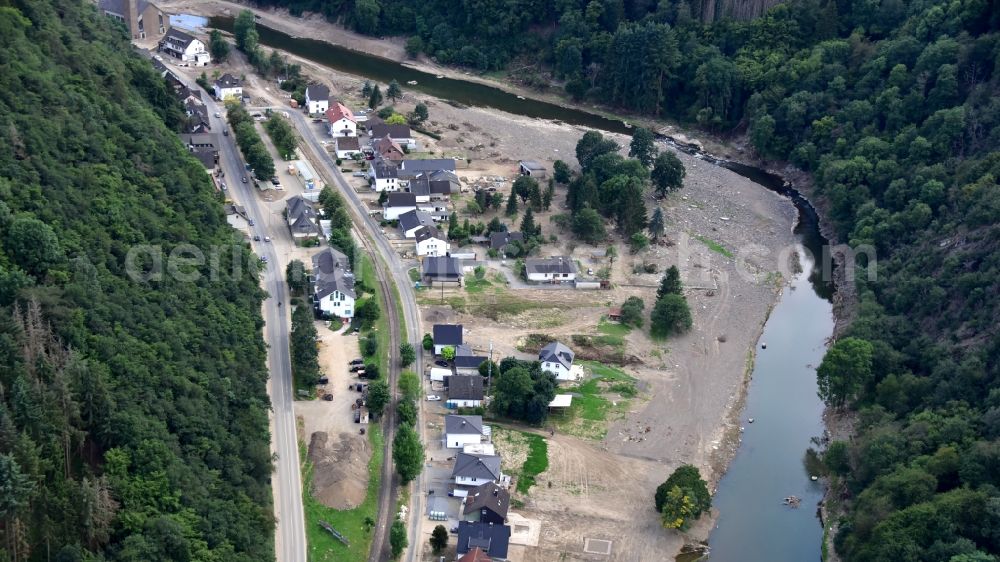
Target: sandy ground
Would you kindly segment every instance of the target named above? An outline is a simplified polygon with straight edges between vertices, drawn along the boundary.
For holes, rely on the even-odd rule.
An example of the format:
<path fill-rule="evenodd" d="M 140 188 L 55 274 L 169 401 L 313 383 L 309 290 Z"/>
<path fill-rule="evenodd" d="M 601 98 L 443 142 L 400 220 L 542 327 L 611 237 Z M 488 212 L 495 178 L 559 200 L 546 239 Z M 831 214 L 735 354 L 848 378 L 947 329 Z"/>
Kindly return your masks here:
<path fill-rule="evenodd" d="M 338 509 L 350 509 L 364 501 L 368 480 L 368 462 L 372 453 L 368 439 L 359 432 L 360 425 L 354 423 L 352 406 L 361 393 L 348 389 L 349 384 L 359 381 L 347 371 L 347 362 L 360 356 L 357 336 L 330 331 L 325 322 L 317 322 L 316 326 L 320 339 L 319 363 L 322 370 L 329 378 L 329 384 L 318 388 L 318 394 L 333 394 L 333 401 L 317 400 L 296 402 L 297 414 L 303 419 L 303 432 L 307 437 L 309 459 L 314 463 L 312 494 L 323 504 Z"/>
<path fill-rule="evenodd" d="M 436 322 L 462 322 L 470 331 L 467 339 L 481 349 L 493 341 L 496 358 L 521 354 L 515 349 L 520 338 L 536 330 L 567 341 L 572 334 L 594 334 L 601 315 L 633 294 L 645 300 L 650 311 L 661 272 L 671 264 L 680 267 L 694 318 L 694 329 L 682 336 L 656 343 L 638 329 L 626 336 L 626 353 L 637 359 L 624 370 L 638 379 L 641 396 L 632 402 L 632 409 L 609 427 L 605 440 L 593 441 L 557 434 L 550 442 L 550 467 L 525 501 L 523 515 L 543 521 L 539 547 L 525 549 L 524 560 L 593 558 L 583 552 L 584 538 L 616 538 L 609 560 L 644 560 L 650 552 L 677 552 L 684 542 L 706 538 L 714 520 L 707 517 L 685 535 L 662 530 L 652 506 L 652 492 L 678 464 L 694 463 L 714 488 L 739 441 L 735 417 L 742 403 L 754 347 L 764 322 L 780 291 L 780 270 L 787 268 L 785 250 L 792 247 L 795 211 L 790 202 L 733 173 L 680 153 L 688 172 L 684 188 L 661 203 L 647 199 L 648 209 L 661 204 L 667 219 L 667 236 L 671 245 L 655 246 L 634 256 L 620 240 L 613 239 L 619 255 L 612 265 L 606 258 L 591 259 L 591 247 L 574 243 L 549 220 L 564 202 L 564 190 L 558 189 L 552 211 L 538 216 L 546 234 L 557 234 L 558 242 L 544 246 L 543 255 L 572 254 L 584 269 L 611 266 L 614 288 L 609 291 L 576 291 L 569 289 L 515 289 L 475 297 L 487 301 L 510 296 L 533 304 L 528 311 L 490 318 L 475 310 L 465 314 L 435 303 L 438 291 L 423 292 L 425 332 Z M 458 171 L 460 176 L 501 175 L 511 179 L 518 159 L 530 158 L 550 163 L 558 157 L 575 164 L 574 147 L 584 129 L 477 108 L 460 109 L 426 96 L 407 93 L 395 107 L 405 113 L 419 100 L 430 106 L 430 128 L 445 135 L 440 142 L 418 136 L 425 149 L 473 160 Z M 358 109 L 361 80 L 299 60 L 307 74 L 332 86 L 334 94 Z M 282 101 L 274 87 L 252 77 L 248 89 L 254 97 Z M 656 274 L 633 274 L 634 263 L 656 263 Z M 229 70 L 248 72 L 237 54 Z M 735 258 L 711 250 L 705 242 L 718 244 Z M 625 146 L 625 137 L 610 135 Z M 444 298 L 460 294 L 448 289 Z M 341 432 L 327 428 L 329 437 Z M 489 221 L 490 213 L 477 220 Z"/>

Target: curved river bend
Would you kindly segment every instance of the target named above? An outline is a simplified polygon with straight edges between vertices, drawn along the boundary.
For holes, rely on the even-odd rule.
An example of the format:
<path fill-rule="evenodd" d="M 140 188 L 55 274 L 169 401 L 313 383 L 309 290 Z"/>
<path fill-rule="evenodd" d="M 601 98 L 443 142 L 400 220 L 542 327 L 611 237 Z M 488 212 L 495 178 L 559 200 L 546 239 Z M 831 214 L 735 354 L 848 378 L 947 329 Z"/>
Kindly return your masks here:
<path fill-rule="evenodd" d="M 790 282 L 766 323 L 761 341 L 767 343 L 767 349 L 758 349 L 743 420 L 745 430 L 739 450 L 717 490 L 713 503 L 722 513 L 710 538 L 711 559 L 726 562 L 819 561 L 823 533 L 815 509 L 823 494 L 822 484 L 810 480 L 802 460 L 812 438 L 823 434 L 823 405 L 816 393 L 815 369 L 824 354 L 826 340 L 833 332 L 832 285 L 821 277 L 807 253 L 802 272 Z M 631 128 L 622 121 L 540 100 L 526 99 L 488 84 L 435 76 L 393 61 L 313 39 L 297 38 L 258 24 L 261 43 L 340 71 L 380 81 L 418 82 L 406 87 L 443 99 L 471 106 L 484 106 L 524 116 L 551 120 L 628 135 Z M 826 241 L 819 232 L 817 213 L 806 199 L 779 177 L 756 168 L 719 159 L 663 137 L 659 140 L 704 160 L 729 169 L 791 199 L 800 214 L 795 230 L 801 246 L 817 257 Z M 212 17 L 209 26 L 232 32 L 233 18 Z M 800 508 L 784 506 L 782 499 L 789 496 L 801 498 Z"/>

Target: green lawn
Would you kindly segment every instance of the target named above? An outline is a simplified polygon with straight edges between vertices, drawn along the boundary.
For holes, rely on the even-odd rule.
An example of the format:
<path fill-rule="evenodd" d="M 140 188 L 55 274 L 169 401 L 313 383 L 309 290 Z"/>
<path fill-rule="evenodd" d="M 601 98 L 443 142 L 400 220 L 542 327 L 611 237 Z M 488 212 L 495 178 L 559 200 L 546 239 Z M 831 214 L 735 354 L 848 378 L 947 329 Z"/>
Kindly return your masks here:
<path fill-rule="evenodd" d="M 481 293 L 487 288 L 492 286 L 491 282 L 484 278 L 480 279 L 473 276 L 471 277 L 467 277 L 465 283 L 465 290 L 469 293 Z"/>
<path fill-rule="evenodd" d="M 420 273 L 417 268 L 411 268 L 407 271 L 410 278 L 414 283 L 420 281 Z"/>
<path fill-rule="evenodd" d="M 531 486 L 535 485 L 535 477 L 548 469 L 548 453 L 547 444 L 544 438 L 536 434 L 526 433 L 522 433 L 528 440 L 529 451 L 528 456 L 522 467 L 520 477 L 517 483 L 517 490 L 518 492 L 527 494 Z"/>
<path fill-rule="evenodd" d="M 706 237 L 699 235 L 695 235 L 694 238 L 695 238 L 703 243 L 711 250 L 716 252 L 729 258 L 733 258 L 733 254 L 730 251 L 720 244 Z"/>
<path fill-rule="evenodd" d="M 383 439 L 381 428 L 376 424 L 370 424 L 367 429 L 373 453 L 369 463 L 369 481 L 365 500 L 358 507 L 348 510 L 337 510 L 324 506 L 314 499 L 310 492 L 313 466 L 304 458 L 304 484 L 303 497 L 309 561 L 363 562 L 368 559 L 372 536 L 365 524 L 366 517 L 375 520 L 377 498 L 381 483 L 380 476 L 383 459 Z M 338 541 L 319 525 L 320 520 L 327 522 L 350 542 L 349 547 Z"/>
<path fill-rule="evenodd" d="M 623 417 L 628 407 L 628 399 L 636 396 L 635 379 L 617 368 L 594 362 L 580 362 L 591 373 L 591 377 L 576 386 L 563 390 L 574 395 L 571 407 L 566 412 L 550 417 L 562 432 L 580 437 L 598 440 L 605 437 L 607 430 L 607 422 Z"/>
<path fill-rule="evenodd" d="M 631 327 L 615 322 L 609 321 L 606 316 L 603 316 L 599 322 L 598 327 L 598 332 L 605 335 L 621 337 L 628 335 L 631 331 Z"/>

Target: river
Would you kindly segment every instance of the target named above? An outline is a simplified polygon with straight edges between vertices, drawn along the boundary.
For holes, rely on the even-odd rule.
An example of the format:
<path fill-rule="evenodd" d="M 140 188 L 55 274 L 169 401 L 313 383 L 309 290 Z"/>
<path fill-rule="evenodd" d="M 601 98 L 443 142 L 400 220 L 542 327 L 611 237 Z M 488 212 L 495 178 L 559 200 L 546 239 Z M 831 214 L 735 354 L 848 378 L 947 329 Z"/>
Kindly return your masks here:
<path fill-rule="evenodd" d="M 834 326 L 831 301 L 832 285 L 808 257 L 802 260 L 803 271 L 788 284 L 765 326 L 761 340 L 768 348 L 758 350 L 743 419 L 744 431 L 742 443 L 713 500 L 721 515 L 710 539 L 711 559 L 724 562 L 819 561 L 823 531 L 815 511 L 824 491 L 821 483 L 811 481 L 802 460 L 812 438 L 823 435 L 823 405 L 817 396 L 815 366 L 819 364 Z M 485 106 L 515 114 L 619 133 L 630 134 L 630 127 L 622 121 L 540 100 L 524 99 L 491 85 L 450 78 L 440 78 L 393 61 L 309 38 L 296 38 L 258 24 L 260 43 L 313 61 L 336 70 L 386 83 L 394 79 L 414 90 L 470 106 Z M 817 214 L 807 200 L 779 177 L 756 168 L 716 158 L 663 137 L 659 140 L 702 159 L 729 169 L 791 199 L 800 214 L 795 230 L 802 248 L 819 257 L 825 241 L 819 231 Z M 209 26 L 232 31 L 232 18 L 212 17 Z M 784 506 L 781 499 L 792 495 L 802 499 L 799 508 Z"/>

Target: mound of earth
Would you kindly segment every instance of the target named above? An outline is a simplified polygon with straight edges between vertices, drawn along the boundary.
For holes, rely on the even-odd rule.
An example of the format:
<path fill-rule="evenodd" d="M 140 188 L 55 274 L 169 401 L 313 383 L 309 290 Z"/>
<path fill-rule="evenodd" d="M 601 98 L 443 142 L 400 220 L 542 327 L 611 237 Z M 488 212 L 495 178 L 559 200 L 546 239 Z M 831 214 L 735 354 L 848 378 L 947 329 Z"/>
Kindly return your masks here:
<path fill-rule="evenodd" d="M 307 455 L 313 465 L 312 494 L 319 502 L 328 507 L 341 510 L 354 508 L 361 504 L 365 497 L 368 481 L 368 465 L 371 455 L 369 441 L 363 435 L 342 432 L 335 439 L 331 439 L 326 432 L 314 432 L 311 437 Z"/>

